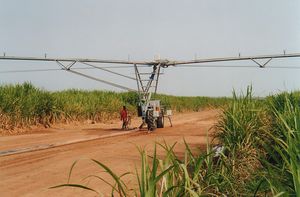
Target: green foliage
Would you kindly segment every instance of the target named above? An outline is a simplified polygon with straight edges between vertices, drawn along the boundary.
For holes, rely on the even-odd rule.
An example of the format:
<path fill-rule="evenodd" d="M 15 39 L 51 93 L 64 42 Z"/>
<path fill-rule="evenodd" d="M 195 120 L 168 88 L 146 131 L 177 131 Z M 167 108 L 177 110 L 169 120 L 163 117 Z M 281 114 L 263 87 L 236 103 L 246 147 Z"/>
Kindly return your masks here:
<path fill-rule="evenodd" d="M 217 128 L 218 132 L 217 134 L 217 138 L 222 141 L 222 144 L 232 151 L 240 150 L 242 147 L 254 144 L 261 132 L 264 126 L 267 121 L 266 113 L 261 101 L 253 98 L 252 95 L 252 88 L 248 86 L 246 94 L 239 97 L 233 92 L 233 98 L 229 105 L 225 108 L 223 108 L 223 114 L 218 123 Z"/>
<path fill-rule="evenodd" d="M 299 92 L 289 93 L 284 93 L 269 97 L 265 100 L 252 99 L 252 90 L 248 87 L 246 95 L 239 98 L 235 95 L 231 103 L 225 108 L 217 126 L 217 132 L 216 137 L 220 144 L 224 145 L 227 151 L 220 163 L 219 167 L 227 166 L 223 170 L 230 181 L 233 185 L 233 189 L 229 194 L 237 193 L 239 195 L 250 195 L 252 192 L 259 196 L 267 195 L 280 196 L 299 196 L 300 172 L 300 137 L 299 133 L 300 123 L 300 97 Z"/>
<path fill-rule="evenodd" d="M 284 93 L 262 99 L 253 98 L 251 86 L 243 96 L 237 96 L 234 92 L 233 99 L 223 98 L 191 97 L 179 97 L 163 95 L 156 95 L 156 99 L 160 99 L 163 105 L 176 111 L 197 111 L 206 107 L 223 107 L 223 112 L 216 126 L 216 140 L 225 150 L 216 158 L 214 151 L 209 144 L 206 152 L 198 155 L 194 155 L 187 144 L 184 158 L 178 157 L 174 151 L 175 144 L 171 146 L 166 143 L 157 145 L 165 151 L 165 157 L 161 159 L 157 158 L 156 147 L 152 156 L 148 156 L 145 150 L 140 150 L 142 169 L 136 171 L 138 190 L 135 190 L 135 196 L 222 196 L 300 196 L 300 92 Z M 100 121 L 117 117 L 121 106 L 126 105 L 132 113 L 135 113 L 138 95 L 132 92 L 124 93 L 97 91 L 69 90 L 58 92 L 50 92 L 36 88 L 28 82 L 21 85 L 8 85 L 0 86 L 0 111 L 1 129 L 11 129 L 38 124 L 49 125 L 56 122 L 77 121 L 89 119 Z M 122 181 L 122 177 L 129 173 L 118 176 L 101 162 L 91 160 L 112 177 L 115 183 L 110 183 L 98 176 L 90 175 L 85 178 L 96 178 L 103 181 L 112 187 L 112 195 L 116 193 L 121 196 L 131 196 L 129 187 Z M 62 187 L 67 186 L 99 192 L 91 188 L 78 184 L 73 184 L 69 183 L 58 186 Z M 72 170 L 76 162 L 71 168 L 69 179 L 71 176 Z"/>
<path fill-rule="evenodd" d="M 223 112 L 216 126 L 216 141 L 225 149 L 216 156 L 216 151 L 208 142 L 207 151 L 200 154 L 193 153 L 185 141 L 185 153 L 183 158 L 176 155 L 174 149 L 176 143 L 170 146 L 166 142 L 157 146 L 161 148 L 165 151 L 164 158 L 158 159 L 156 151 L 157 147 L 155 145 L 153 156 L 148 156 L 145 150 L 139 149 L 141 157 L 141 168 L 136 170 L 136 179 L 138 183 L 138 188 L 133 188 L 134 194 L 130 193 L 127 186 L 122 185 L 123 190 L 117 193 L 122 196 L 210 196 L 300 196 L 300 96 L 299 92 L 291 93 L 284 93 L 274 96 L 270 96 L 266 100 L 254 99 L 252 95 L 252 88 L 249 87 L 245 95 L 238 97 L 234 92 L 232 101 L 224 107 Z M 111 173 L 113 180 L 118 181 L 117 176 Z M 106 183 L 114 187 L 113 183 Z M 81 188 L 90 189 L 83 186 Z"/>
<path fill-rule="evenodd" d="M 42 124 L 47 127 L 54 123 L 58 123 L 72 121 L 81 121 L 85 120 L 102 121 L 109 119 L 117 118 L 119 115 L 119 111 L 123 105 L 126 105 L 132 115 L 136 114 L 136 107 L 139 101 L 138 93 L 132 92 L 119 93 L 107 91 L 87 91 L 74 89 L 57 92 L 51 92 L 39 89 L 29 83 L 25 83 L 20 85 L 6 85 L 0 86 L 0 121 L 1 119 L 0 129 L 11 130 L 17 127 L 24 127 L 38 124 Z M 179 97 L 163 95 L 157 95 L 156 98 L 161 99 L 163 105 L 176 111 L 197 111 L 202 108 L 212 106 L 220 106 L 226 103 L 228 99 L 224 98 L 190 97 Z"/>
<path fill-rule="evenodd" d="M 268 151 L 268 159 L 262 159 L 268 170 L 266 174 L 266 179 L 268 182 L 273 195 L 281 193 L 282 196 L 300 196 L 300 95 L 297 93 L 283 93 L 269 98 L 271 110 L 269 112 L 272 119 L 272 125 L 270 129 L 265 132 L 271 140 L 265 142 L 264 146 Z"/>
<path fill-rule="evenodd" d="M 14 86 L 8 85 L 0 87 L 0 111 L 3 116 L 9 117 L 7 125 L 3 124 L 0 126 L 5 129 L 7 126 L 14 127 L 19 126 L 23 126 L 29 124 L 41 123 L 45 117 L 51 118 L 56 107 L 55 99 L 51 95 L 51 93 L 38 89 L 28 83 L 24 83 L 23 85 L 18 85 Z"/>

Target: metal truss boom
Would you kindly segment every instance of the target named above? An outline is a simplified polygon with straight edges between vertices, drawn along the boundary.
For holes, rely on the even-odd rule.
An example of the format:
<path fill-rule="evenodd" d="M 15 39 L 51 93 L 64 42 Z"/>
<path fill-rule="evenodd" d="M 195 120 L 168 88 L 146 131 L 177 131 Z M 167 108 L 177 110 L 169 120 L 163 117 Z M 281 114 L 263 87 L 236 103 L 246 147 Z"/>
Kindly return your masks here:
<path fill-rule="evenodd" d="M 296 57 L 300 57 L 300 53 L 290 53 L 292 54 L 288 54 L 270 55 L 252 56 L 242 56 L 234 57 L 216 58 L 198 59 L 193 60 L 189 61 L 177 61 L 169 62 L 168 65 L 174 65 L 172 66 L 179 65 L 188 64 L 203 63 L 222 62 L 234 61 L 238 61 L 249 60 L 253 61 L 259 65 L 260 67 L 264 67 L 267 63 L 269 63 L 271 59 L 290 58 Z M 257 60 L 263 60 L 266 59 L 268 60 L 265 64 L 261 64 L 256 61 Z"/>
<path fill-rule="evenodd" d="M 111 82 L 98 78 L 77 71 L 72 67 L 77 63 L 84 64 L 93 68 L 101 70 L 107 72 L 133 80 L 137 80 L 138 90 L 141 97 L 146 100 L 150 100 L 151 94 L 157 92 L 158 83 L 160 75 L 161 68 L 166 68 L 170 66 L 175 66 L 179 65 L 186 66 L 201 67 L 201 64 L 206 63 L 220 62 L 241 61 L 249 60 L 254 62 L 256 64 L 261 68 L 265 68 L 265 67 L 270 61 L 274 59 L 287 58 L 291 58 L 300 57 L 300 53 L 292 53 L 288 54 L 284 53 L 285 54 L 273 55 L 249 56 L 230 57 L 214 58 L 198 59 L 187 61 L 174 61 L 166 59 L 161 59 L 150 61 L 133 61 L 111 60 L 92 59 L 84 58 L 48 58 L 45 54 L 45 58 L 39 57 L 32 57 L 10 56 L 0 56 L 0 60 L 34 61 L 55 62 L 60 65 L 63 70 L 97 81 L 122 89 L 130 91 L 135 91 L 134 89 L 115 83 Z M 128 76 L 108 69 L 114 66 L 108 67 L 102 67 L 95 65 L 96 63 L 115 64 L 124 64 L 131 65 L 135 72 L 135 77 Z M 154 69 L 150 72 L 140 72 L 137 67 L 148 67 Z M 222 67 L 216 65 L 206 66 L 209 67 Z M 142 78 L 142 76 L 146 75 L 151 76 L 148 78 Z M 266 62 L 261 63 L 263 59 Z"/>
<path fill-rule="evenodd" d="M 84 62 L 89 63 L 87 62 L 94 63 L 102 63 L 121 64 L 134 64 L 143 65 L 147 65 L 151 64 L 151 62 L 141 61 L 132 61 L 114 60 L 105 60 L 97 59 L 79 58 L 50 58 L 44 57 L 46 58 L 36 57 L 31 57 L 13 56 L 0 56 L 0 59 L 5 60 L 12 60 L 31 61 L 40 61 L 55 62 L 59 61 L 60 62 Z"/>
<path fill-rule="evenodd" d="M 250 60 L 256 62 L 260 67 L 264 67 L 271 59 L 290 58 L 296 57 L 300 57 L 300 53 L 291 53 L 289 54 L 268 55 L 252 56 L 246 56 L 230 57 L 212 58 L 198 59 L 187 61 L 175 61 L 164 59 L 160 59 L 152 61 L 134 61 L 112 60 L 91 59 L 85 58 L 52 58 L 32 57 L 10 56 L 0 56 L 0 60 L 15 60 L 32 61 L 65 62 L 70 62 L 91 63 L 102 63 L 117 64 L 146 65 L 150 66 L 159 65 L 159 64 L 163 67 L 182 65 L 186 64 L 207 63 L 220 62 L 237 61 Z M 259 60 L 263 60 L 267 58 L 267 62 L 265 64 L 261 64 L 256 61 Z"/>

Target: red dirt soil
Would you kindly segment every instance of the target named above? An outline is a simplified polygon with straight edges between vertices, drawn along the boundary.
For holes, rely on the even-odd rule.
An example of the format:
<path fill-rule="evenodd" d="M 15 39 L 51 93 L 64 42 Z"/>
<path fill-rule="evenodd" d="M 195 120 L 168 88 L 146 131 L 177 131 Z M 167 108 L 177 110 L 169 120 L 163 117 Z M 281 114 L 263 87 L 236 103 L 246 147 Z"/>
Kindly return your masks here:
<path fill-rule="evenodd" d="M 87 185 L 101 192 L 105 196 L 109 196 L 111 188 L 101 181 L 92 178 L 91 181 L 81 180 L 88 175 L 98 175 L 107 180 L 111 180 L 109 176 L 104 173 L 102 169 L 89 159 L 95 159 L 103 163 L 112 169 L 116 174 L 120 175 L 126 172 L 135 172 L 135 166 L 139 170 L 140 160 L 139 152 L 136 147 L 143 147 L 147 150 L 148 154 L 152 154 L 155 142 L 163 142 L 164 140 L 169 144 L 177 143 L 175 151 L 182 156 L 184 151 L 183 137 L 194 150 L 206 149 L 207 135 L 212 132 L 210 129 L 217 120 L 218 110 L 205 110 L 200 112 L 186 113 L 174 115 L 172 118 L 173 127 L 171 128 L 166 118 L 165 124 L 165 128 L 155 130 L 155 132 L 149 134 L 144 131 L 137 131 L 133 130 L 133 133 L 125 135 L 100 139 L 93 139 L 106 135 L 121 133 L 120 127 L 122 122 L 113 121 L 108 124 L 89 124 L 48 129 L 32 134 L 13 136 L 4 136 L 0 137 L 0 152 L 4 152 L 8 150 L 36 147 L 46 144 L 61 144 L 56 147 L 16 154 L 0 156 L 0 196 L 95 196 L 95 193 L 80 189 L 67 187 L 56 189 L 49 189 L 49 187 L 65 183 L 67 182 L 69 170 L 74 161 L 79 160 L 73 171 L 71 179 L 71 183 L 78 183 Z M 132 188 L 136 188 L 135 175 L 127 175 L 123 180 Z M 139 119 L 134 119 L 131 126 L 139 127 Z M 163 151 L 158 148 L 158 156 L 163 157 Z M 61 145 L 69 142 L 82 141 L 66 145 Z"/>

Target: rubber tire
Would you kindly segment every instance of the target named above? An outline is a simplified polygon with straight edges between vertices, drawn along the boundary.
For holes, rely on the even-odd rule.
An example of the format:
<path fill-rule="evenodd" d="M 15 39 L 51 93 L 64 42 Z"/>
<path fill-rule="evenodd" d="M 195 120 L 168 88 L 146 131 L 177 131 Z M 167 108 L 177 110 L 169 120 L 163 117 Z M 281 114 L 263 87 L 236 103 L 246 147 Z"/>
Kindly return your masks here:
<path fill-rule="evenodd" d="M 153 111 L 152 110 L 148 110 L 147 115 L 147 119 L 146 123 L 147 121 L 147 126 L 149 131 L 154 131 L 156 128 L 156 126 L 155 122 L 156 122 L 153 115 Z"/>
<path fill-rule="evenodd" d="M 158 116 L 157 123 L 157 128 L 164 128 L 164 116 L 160 116 L 159 118 Z"/>

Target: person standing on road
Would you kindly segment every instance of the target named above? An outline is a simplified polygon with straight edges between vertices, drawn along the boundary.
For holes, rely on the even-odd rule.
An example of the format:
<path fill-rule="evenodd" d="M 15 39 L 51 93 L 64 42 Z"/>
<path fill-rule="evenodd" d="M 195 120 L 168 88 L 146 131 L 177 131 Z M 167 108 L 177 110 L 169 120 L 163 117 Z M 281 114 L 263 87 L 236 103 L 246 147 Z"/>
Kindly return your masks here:
<path fill-rule="evenodd" d="M 125 128 L 126 130 L 128 118 L 128 112 L 125 105 L 124 107 L 123 105 L 123 108 L 120 113 L 120 116 L 123 123 L 122 126 L 123 131 Z"/>

